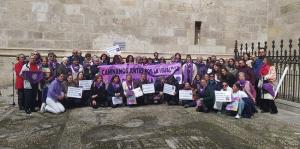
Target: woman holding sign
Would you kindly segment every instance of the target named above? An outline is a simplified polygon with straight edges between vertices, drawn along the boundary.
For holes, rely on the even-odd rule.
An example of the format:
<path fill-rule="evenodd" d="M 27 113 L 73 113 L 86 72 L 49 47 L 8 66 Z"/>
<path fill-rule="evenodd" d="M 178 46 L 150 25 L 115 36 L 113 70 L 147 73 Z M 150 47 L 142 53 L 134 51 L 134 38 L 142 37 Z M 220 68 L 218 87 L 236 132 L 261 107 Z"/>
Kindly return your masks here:
<path fill-rule="evenodd" d="M 197 103 L 196 102 L 196 97 L 194 96 L 195 94 L 194 89 L 190 84 L 189 82 L 185 82 L 184 85 L 183 89 L 184 91 L 188 91 L 192 93 L 191 96 L 192 97 L 188 99 L 184 98 L 186 99 L 182 99 L 182 106 L 184 106 L 186 108 L 191 107 L 195 107 Z M 179 96 L 181 96 L 180 94 Z"/>
<path fill-rule="evenodd" d="M 167 101 L 168 105 L 178 105 L 179 99 L 179 84 L 177 80 L 175 79 L 173 75 L 172 75 L 168 77 L 167 77 L 165 81 L 164 88 L 164 93 L 165 93 L 164 96 L 165 101 Z M 166 90 L 166 86 L 170 86 L 171 84 L 172 88 L 173 89 L 167 89 L 169 90 L 173 90 L 172 93 L 171 95 L 171 93 L 167 93 L 165 92 Z M 174 86 L 174 90 L 173 88 Z"/>
<path fill-rule="evenodd" d="M 275 92 L 274 87 L 276 79 L 276 70 L 271 58 L 264 58 L 263 63 L 263 65 L 260 71 L 261 83 L 260 82 L 258 86 L 261 87 L 262 92 L 261 103 L 262 112 L 271 112 L 269 113 L 274 114 L 278 113 L 278 111 L 276 105 L 274 101 Z"/>
<path fill-rule="evenodd" d="M 226 106 L 226 110 L 231 111 L 237 111 L 237 113 L 235 117 L 237 119 L 241 118 L 242 114 L 245 117 L 251 117 L 255 111 L 255 107 L 253 102 L 251 102 L 251 98 L 250 100 L 248 96 L 244 91 L 241 91 L 242 88 L 239 83 L 236 83 L 233 85 L 231 99 L 232 103 L 231 103 Z"/>
<path fill-rule="evenodd" d="M 64 74 L 59 74 L 55 80 L 49 85 L 48 90 L 46 101 L 45 111 L 46 110 L 48 112 L 54 113 L 56 114 L 63 113 L 65 110 L 64 106 L 61 103 L 62 100 L 64 99 L 65 95 L 63 91 L 63 88 L 62 83 L 64 79 Z"/>
<path fill-rule="evenodd" d="M 123 104 L 124 91 L 118 75 L 114 75 L 111 80 L 111 81 L 108 86 L 107 90 L 108 94 L 108 101 L 110 105 L 114 108 L 120 106 L 124 105 Z"/>
<path fill-rule="evenodd" d="M 122 84 L 122 86 L 124 90 L 124 94 L 127 100 L 127 105 L 129 106 L 138 104 L 137 103 L 136 98 L 134 92 L 133 93 L 134 86 L 132 76 L 131 74 L 127 74 L 126 77 L 126 82 L 125 80 Z"/>
<path fill-rule="evenodd" d="M 91 106 L 94 108 L 98 108 L 100 106 L 104 107 L 107 106 L 107 92 L 105 88 L 106 87 L 104 82 L 103 81 L 103 77 L 100 75 L 96 75 L 94 82 L 92 83 L 91 90 Z"/>

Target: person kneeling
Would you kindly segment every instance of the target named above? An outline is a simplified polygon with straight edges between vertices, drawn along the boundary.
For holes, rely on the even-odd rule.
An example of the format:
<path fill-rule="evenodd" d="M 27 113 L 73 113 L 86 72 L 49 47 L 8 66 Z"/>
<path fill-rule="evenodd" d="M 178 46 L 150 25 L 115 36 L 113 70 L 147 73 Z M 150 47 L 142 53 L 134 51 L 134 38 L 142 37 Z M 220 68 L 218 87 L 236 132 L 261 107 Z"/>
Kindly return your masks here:
<path fill-rule="evenodd" d="M 64 94 L 63 90 L 62 83 L 64 79 L 64 74 L 59 74 L 55 80 L 49 85 L 46 101 L 45 111 L 46 110 L 48 112 L 57 114 L 65 112 L 65 108 L 64 107 L 61 103 L 62 102 L 59 102 L 63 100 L 65 95 Z"/>

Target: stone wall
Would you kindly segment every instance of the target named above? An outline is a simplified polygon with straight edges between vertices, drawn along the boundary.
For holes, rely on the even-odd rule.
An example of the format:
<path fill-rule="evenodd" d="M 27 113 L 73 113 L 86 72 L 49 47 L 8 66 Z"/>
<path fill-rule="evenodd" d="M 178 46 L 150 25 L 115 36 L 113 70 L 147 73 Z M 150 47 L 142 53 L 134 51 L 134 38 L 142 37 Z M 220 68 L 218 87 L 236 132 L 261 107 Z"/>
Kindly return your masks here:
<path fill-rule="evenodd" d="M 101 49 L 112 46 L 114 41 L 121 41 L 126 42 L 126 51 L 145 53 L 150 53 L 154 51 L 169 53 L 179 52 L 184 53 L 213 53 L 218 54 L 231 53 L 233 50 L 234 40 L 239 39 L 242 41 L 262 41 L 267 40 L 267 8 L 268 4 L 267 0 L 170 0 L 166 1 L 160 0 L 28 0 L 24 1 L 16 0 L 0 0 L 0 48 L 9 48 L 48 49 L 58 49 L 67 50 L 75 48 L 80 49 L 94 50 Z M 200 45 L 194 45 L 195 28 L 195 21 L 201 21 Z"/>
<path fill-rule="evenodd" d="M 269 0 L 268 13 L 268 38 L 269 42 L 273 40 L 280 41 L 281 39 L 285 40 L 285 49 L 287 49 L 288 45 L 288 44 L 287 40 L 292 39 L 294 43 L 294 48 L 297 48 L 295 44 L 298 44 L 298 38 L 300 38 L 300 19 L 299 21 L 300 13 L 300 1 L 298 0 Z"/>

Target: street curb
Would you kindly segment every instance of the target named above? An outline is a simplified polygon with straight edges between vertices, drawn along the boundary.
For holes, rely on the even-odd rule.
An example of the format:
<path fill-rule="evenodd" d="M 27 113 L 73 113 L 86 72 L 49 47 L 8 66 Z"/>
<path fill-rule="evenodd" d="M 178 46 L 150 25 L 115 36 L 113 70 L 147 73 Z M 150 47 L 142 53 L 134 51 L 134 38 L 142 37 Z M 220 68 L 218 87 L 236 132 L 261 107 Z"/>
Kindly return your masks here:
<path fill-rule="evenodd" d="M 276 99 L 275 101 L 278 108 L 286 110 L 292 112 L 299 114 L 300 114 L 300 103 L 289 101 L 280 99 Z"/>

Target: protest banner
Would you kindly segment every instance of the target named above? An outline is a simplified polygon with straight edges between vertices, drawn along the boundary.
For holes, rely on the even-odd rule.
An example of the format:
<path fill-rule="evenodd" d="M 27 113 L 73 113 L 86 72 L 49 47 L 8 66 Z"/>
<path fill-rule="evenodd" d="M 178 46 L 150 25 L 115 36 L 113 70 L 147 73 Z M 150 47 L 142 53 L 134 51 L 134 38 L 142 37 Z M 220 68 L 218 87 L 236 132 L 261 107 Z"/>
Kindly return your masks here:
<path fill-rule="evenodd" d="M 125 81 L 126 79 L 126 74 L 131 74 L 133 78 L 134 81 L 138 80 L 140 77 L 142 73 L 146 73 L 149 83 L 153 83 L 160 77 L 167 77 L 172 75 L 177 76 L 177 79 L 183 79 L 179 76 L 181 76 L 181 64 L 179 63 L 174 63 L 172 64 L 166 64 L 146 65 L 146 66 L 139 64 L 128 64 L 108 65 L 103 65 L 99 67 L 99 74 L 103 76 L 103 79 L 107 85 L 109 82 L 107 81 L 111 80 L 112 76 L 117 75 L 121 76 L 120 77 L 121 81 Z"/>
<path fill-rule="evenodd" d="M 78 87 L 68 87 L 67 92 L 67 97 L 76 98 L 81 98 L 82 97 L 82 93 L 83 89 Z"/>

